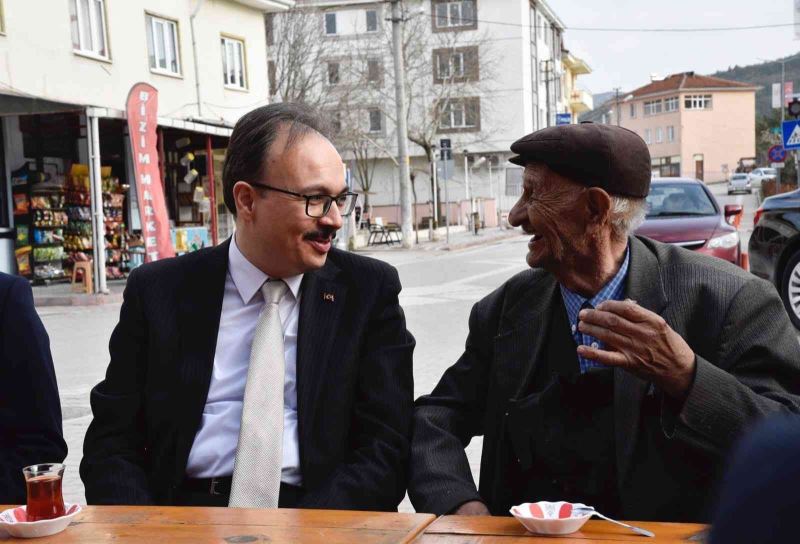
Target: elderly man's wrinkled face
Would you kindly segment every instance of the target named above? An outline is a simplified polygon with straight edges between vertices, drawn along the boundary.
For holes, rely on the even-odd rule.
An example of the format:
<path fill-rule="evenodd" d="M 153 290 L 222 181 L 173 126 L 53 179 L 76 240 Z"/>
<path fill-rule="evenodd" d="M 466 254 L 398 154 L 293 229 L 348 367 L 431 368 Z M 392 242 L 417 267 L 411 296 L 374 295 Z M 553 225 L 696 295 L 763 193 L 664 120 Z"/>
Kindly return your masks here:
<path fill-rule="evenodd" d="M 586 206 L 582 197 L 586 190 L 585 186 L 571 181 L 556 173 L 543 164 L 531 164 L 525 167 L 522 195 L 509 214 L 509 222 L 515 226 L 521 226 L 524 232 L 533 235 L 528 245 L 529 250 L 527 261 L 530 267 L 542 267 L 552 272 L 563 271 L 564 267 L 570 267 L 583 260 L 587 251 L 585 215 Z"/>

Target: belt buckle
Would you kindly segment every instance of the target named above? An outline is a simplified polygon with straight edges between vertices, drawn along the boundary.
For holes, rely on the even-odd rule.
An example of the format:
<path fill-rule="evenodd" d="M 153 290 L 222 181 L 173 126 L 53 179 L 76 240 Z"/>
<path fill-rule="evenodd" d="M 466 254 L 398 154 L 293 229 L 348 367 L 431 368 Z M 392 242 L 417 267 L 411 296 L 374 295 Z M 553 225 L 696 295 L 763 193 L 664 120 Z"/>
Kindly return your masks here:
<path fill-rule="evenodd" d="M 221 483 L 220 479 L 213 477 L 215 478 L 211 478 L 211 482 L 209 490 L 210 495 L 223 495 L 223 493 L 217 490 L 217 484 Z"/>

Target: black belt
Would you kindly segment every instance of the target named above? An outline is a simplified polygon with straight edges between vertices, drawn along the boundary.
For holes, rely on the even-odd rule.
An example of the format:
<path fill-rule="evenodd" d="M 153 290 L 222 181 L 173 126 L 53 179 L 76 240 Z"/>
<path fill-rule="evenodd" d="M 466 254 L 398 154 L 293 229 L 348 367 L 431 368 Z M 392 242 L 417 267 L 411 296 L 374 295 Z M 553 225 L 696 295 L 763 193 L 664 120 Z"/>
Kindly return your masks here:
<path fill-rule="evenodd" d="M 181 486 L 184 490 L 194 492 L 204 492 L 213 495 L 229 495 L 231 490 L 232 476 L 227 476 L 223 477 L 205 478 L 200 479 L 186 478 Z"/>
<path fill-rule="evenodd" d="M 181 485 L 181 489 L 186 492 L 208 494 L 208 495 L 229 497 L 231 492 L 232 476 L 227 476 L 223 477 L 219 477 L 198 479 L 186 478 Z M 281 482 L 280 487 L 280 507 L 294 507 L 300 501 L 304 494 L 304 488 Z"/>

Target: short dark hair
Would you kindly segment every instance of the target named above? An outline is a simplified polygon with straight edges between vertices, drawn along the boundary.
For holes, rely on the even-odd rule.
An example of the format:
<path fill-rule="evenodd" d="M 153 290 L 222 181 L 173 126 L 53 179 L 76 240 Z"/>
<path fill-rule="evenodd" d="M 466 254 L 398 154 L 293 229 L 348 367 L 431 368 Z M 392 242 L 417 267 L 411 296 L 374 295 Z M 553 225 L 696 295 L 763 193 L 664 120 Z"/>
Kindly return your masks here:
<path fill-rule="evenodd" d="M 316 110 L 306 105 L 297 103 L 277 103 L 260 107 L 247 113 L 239 119 L 233 130 L 227 150 L 222 174 L 224 201 L 229 210 L 236 216 L 236 207 L 233 194 L 233 186 L 239 181 L 254 181 L 263 180 L 266 176 L 266 160 L 271 146 L 282 128 L 289 127 L 288 148 L 302 136 L 310 132 L 316 132 L 327 138 L 327 124 Z"/>

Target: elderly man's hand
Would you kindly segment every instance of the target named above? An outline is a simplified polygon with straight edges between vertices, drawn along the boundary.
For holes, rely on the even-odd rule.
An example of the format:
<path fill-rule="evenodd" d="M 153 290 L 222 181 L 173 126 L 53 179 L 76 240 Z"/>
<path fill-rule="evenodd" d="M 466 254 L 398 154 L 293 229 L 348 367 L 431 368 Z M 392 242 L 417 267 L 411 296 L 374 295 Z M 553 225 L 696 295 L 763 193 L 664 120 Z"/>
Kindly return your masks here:
<path fill-rule="evenodd" d="M 578 355 L 609 366 L 621 367 L 645 379 L 653 382 L 674 399 L 683 401 L 692 385 L 696 361 L 694 352 L 681 336 L 672 329 L 661 316 L 638 305 L 632 300 L 620 301 L 605 301 L 593 310 L 582 310 L 579 315 L 579 330 L 600 340 L 605 344 L 605 350 L 584 346 L 578 346 Z"/>
<path fill-rule="evenodd" d="M 490 512 L 484 503 L 480 501 L 470 501 L 463 504 L 455 510 L 454 515 L 475 516 L 491 516 Z"/>

